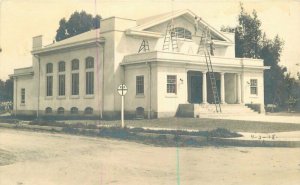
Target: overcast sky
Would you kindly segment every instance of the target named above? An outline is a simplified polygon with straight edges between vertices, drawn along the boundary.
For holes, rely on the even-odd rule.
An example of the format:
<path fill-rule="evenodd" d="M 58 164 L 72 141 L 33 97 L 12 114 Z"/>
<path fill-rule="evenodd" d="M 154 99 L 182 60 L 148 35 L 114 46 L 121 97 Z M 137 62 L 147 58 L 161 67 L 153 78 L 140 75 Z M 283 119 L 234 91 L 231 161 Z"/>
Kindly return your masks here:
<path fill-rule="evenodd" d="M 59 20 L 63 17 L 69 18 L 72 13 L 77 10 L 79 11 L 83 10 L 93 14 L 98 13 L 104 18 L 114 16 L 136 19 L 172 11 L 172 6 L 174 10 L 189 9 L 218 29 L 223 25 L 229 25 L 233 26 L 237 24 L 237 16 L 239 13 L 239 1 L 235 0 L 174 0 L 173 5 L 171 0 L 24 0 L 0 0 L 0 45 L 3 51 L 0 54 L 0 79 L 7 79 L 9 74 L 13 74 L 13 69 L 30 66 L 32 61 L 30 52 L 32 45 L 32 37 L 41 34 L 44 36 L 44 45 L 50 43 L 54 39 L 58 25 Z M 281 59 L 281 64 L 287 66 L 289 71 L 295 73 L 300 70 L 296 63 L 300 63 L 300 1 L 292 0 L 244 0 L 243 3 L 246 11 L 250 12 L 254 9 L 258 12 L 258 16 L 262 23 L 262 27 L 269 38 L 273 38 L 277 33 L 285 42 L 284 50 Z"/>

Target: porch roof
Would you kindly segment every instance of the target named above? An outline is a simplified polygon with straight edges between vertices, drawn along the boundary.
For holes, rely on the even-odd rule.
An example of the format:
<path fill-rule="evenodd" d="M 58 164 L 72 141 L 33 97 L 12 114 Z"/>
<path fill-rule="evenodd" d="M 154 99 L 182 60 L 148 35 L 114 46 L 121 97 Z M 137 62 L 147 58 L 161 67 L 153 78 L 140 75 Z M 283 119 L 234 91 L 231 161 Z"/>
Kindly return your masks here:
<path fill-rule="evenodd" d="M 149 62 L 167 62 L 175 64 L 181 64 L 179 63 L 185 64 L 206 65 L 205 58 L 204 56 L 192 54 L 179 53 L 160 51 L 152 51 L 150 52 L 140 53 L 128 55 L 124 57 L 123 62 L 120 64 L 124 66 L 128 65 Z M 211 56 L 212 64 L 213 66 L 236 67 L 250 68 L 265 69 L 269 69 L 268 65 L 264 67 L 263 60 L 259 59 L 241 58 L 230 58 L 215 56 Z"/>

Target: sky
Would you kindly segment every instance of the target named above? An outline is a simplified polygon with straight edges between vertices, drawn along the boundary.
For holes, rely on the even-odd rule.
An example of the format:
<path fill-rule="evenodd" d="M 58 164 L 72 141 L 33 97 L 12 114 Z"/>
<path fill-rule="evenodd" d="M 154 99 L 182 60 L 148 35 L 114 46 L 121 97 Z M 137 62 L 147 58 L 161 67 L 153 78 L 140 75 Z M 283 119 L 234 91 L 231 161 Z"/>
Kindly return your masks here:
<path fill-rule="evenodd" d="M 0 79 L 4 80 L 8 78 L 8 75 L 13 73 L 13 69 L 31 66 L 32 62 L 32 57 L 30 53 L 32 46 L 32 37 L 39 35 L 43 35 L 43 44 L 46 45 L 52 42 L 55 37 L 56 31 L 58 27 L 59 20 L 64 17 L 68 19 L 73 12 L 83 10 L 94 15 L 99 14 L 104 18 L 114 16 L 134 19 L 138 19 L 158 14 L 184 9 L 189 9 L 202 18 L 211 25 L 218 29 L 223 25 L 233 26 L 237 25 L 237 17 L 240 11 L 239 4 L 240 1 L 234 0 L 133 0 L 25 0 L 0 0 L 0 46 L 3 50 L 0 54 Z M 296 74 L 300 69 L 296 64 L 300 62 L 300 0 L 241 0 L 246 11 L 251 13 L 254 8 L 257 12 L 259 18 L 262 22 L 262 29 L 266 33 L 268 38 L 273 38 L 278 34 L 285 42 L 280 64 L 286 66 L 292 74 Z"/>

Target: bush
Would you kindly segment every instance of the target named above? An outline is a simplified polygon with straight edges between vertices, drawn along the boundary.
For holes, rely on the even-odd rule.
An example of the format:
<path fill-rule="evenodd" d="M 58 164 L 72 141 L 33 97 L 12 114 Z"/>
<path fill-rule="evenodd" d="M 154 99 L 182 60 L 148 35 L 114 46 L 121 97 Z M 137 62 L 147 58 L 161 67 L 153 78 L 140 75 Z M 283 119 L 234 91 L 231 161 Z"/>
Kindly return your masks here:
<path fill-rule="evenodd" d="M 237 137 L 241 137 L 242 135 L 235 132 L 232 132 L 226 129 L 222 128 L 217 128 L 217 129 L 210 131 L 208 131 L 207 135 L 208 133 L 207 137 L 212 137 L 227 138 Z"/>

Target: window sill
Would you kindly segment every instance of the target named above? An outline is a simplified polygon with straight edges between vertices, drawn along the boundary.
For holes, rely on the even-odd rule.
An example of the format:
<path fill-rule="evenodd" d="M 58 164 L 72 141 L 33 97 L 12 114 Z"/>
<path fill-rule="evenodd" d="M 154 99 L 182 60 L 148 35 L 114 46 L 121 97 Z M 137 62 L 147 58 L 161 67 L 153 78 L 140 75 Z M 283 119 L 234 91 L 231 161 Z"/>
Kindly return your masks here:
<path fill-rule="evenodd" d="M 248 97 L 253 98 L 259 98 L 259 96 L 257 95 L 251 95 Z"/>
<path fill-rule="evenodd" d="M 66 99 L 66 96 L 58 96 L 57 99 Z"/>
<path fill-rule="evenodd" d="M 26 106 L 26 104 L 25 103 L 21 103 L 20 106 Z"/>
<path fill-rule="evenodd" d="M 81 97 L 78 95 L 72 95 L 71 94 L 70 99 L 79 99 Z"/>
<path fill-rule="evenodd" d="M 177 98 L 178 97 L 177 94 L 171 93 L 167 94 L 164 96 L 167 98 Z"/>
<path fill-rule="evenodd" d="M 94 95 L 85 95 L 84 98 L 87 99 L 93 99 L 94 97 Z"/>
<path fill-rule="evenodd" d="M 54 98 L 51 96 L 46 96 L 45 99 L 48 100 L 52 100 Z"/>
<path fill-rule="evenodd" d="M 136 96 L 134 97 L 139 98 L 145 98 L 145 95 L 143 94 L 136 94 Z"/>

